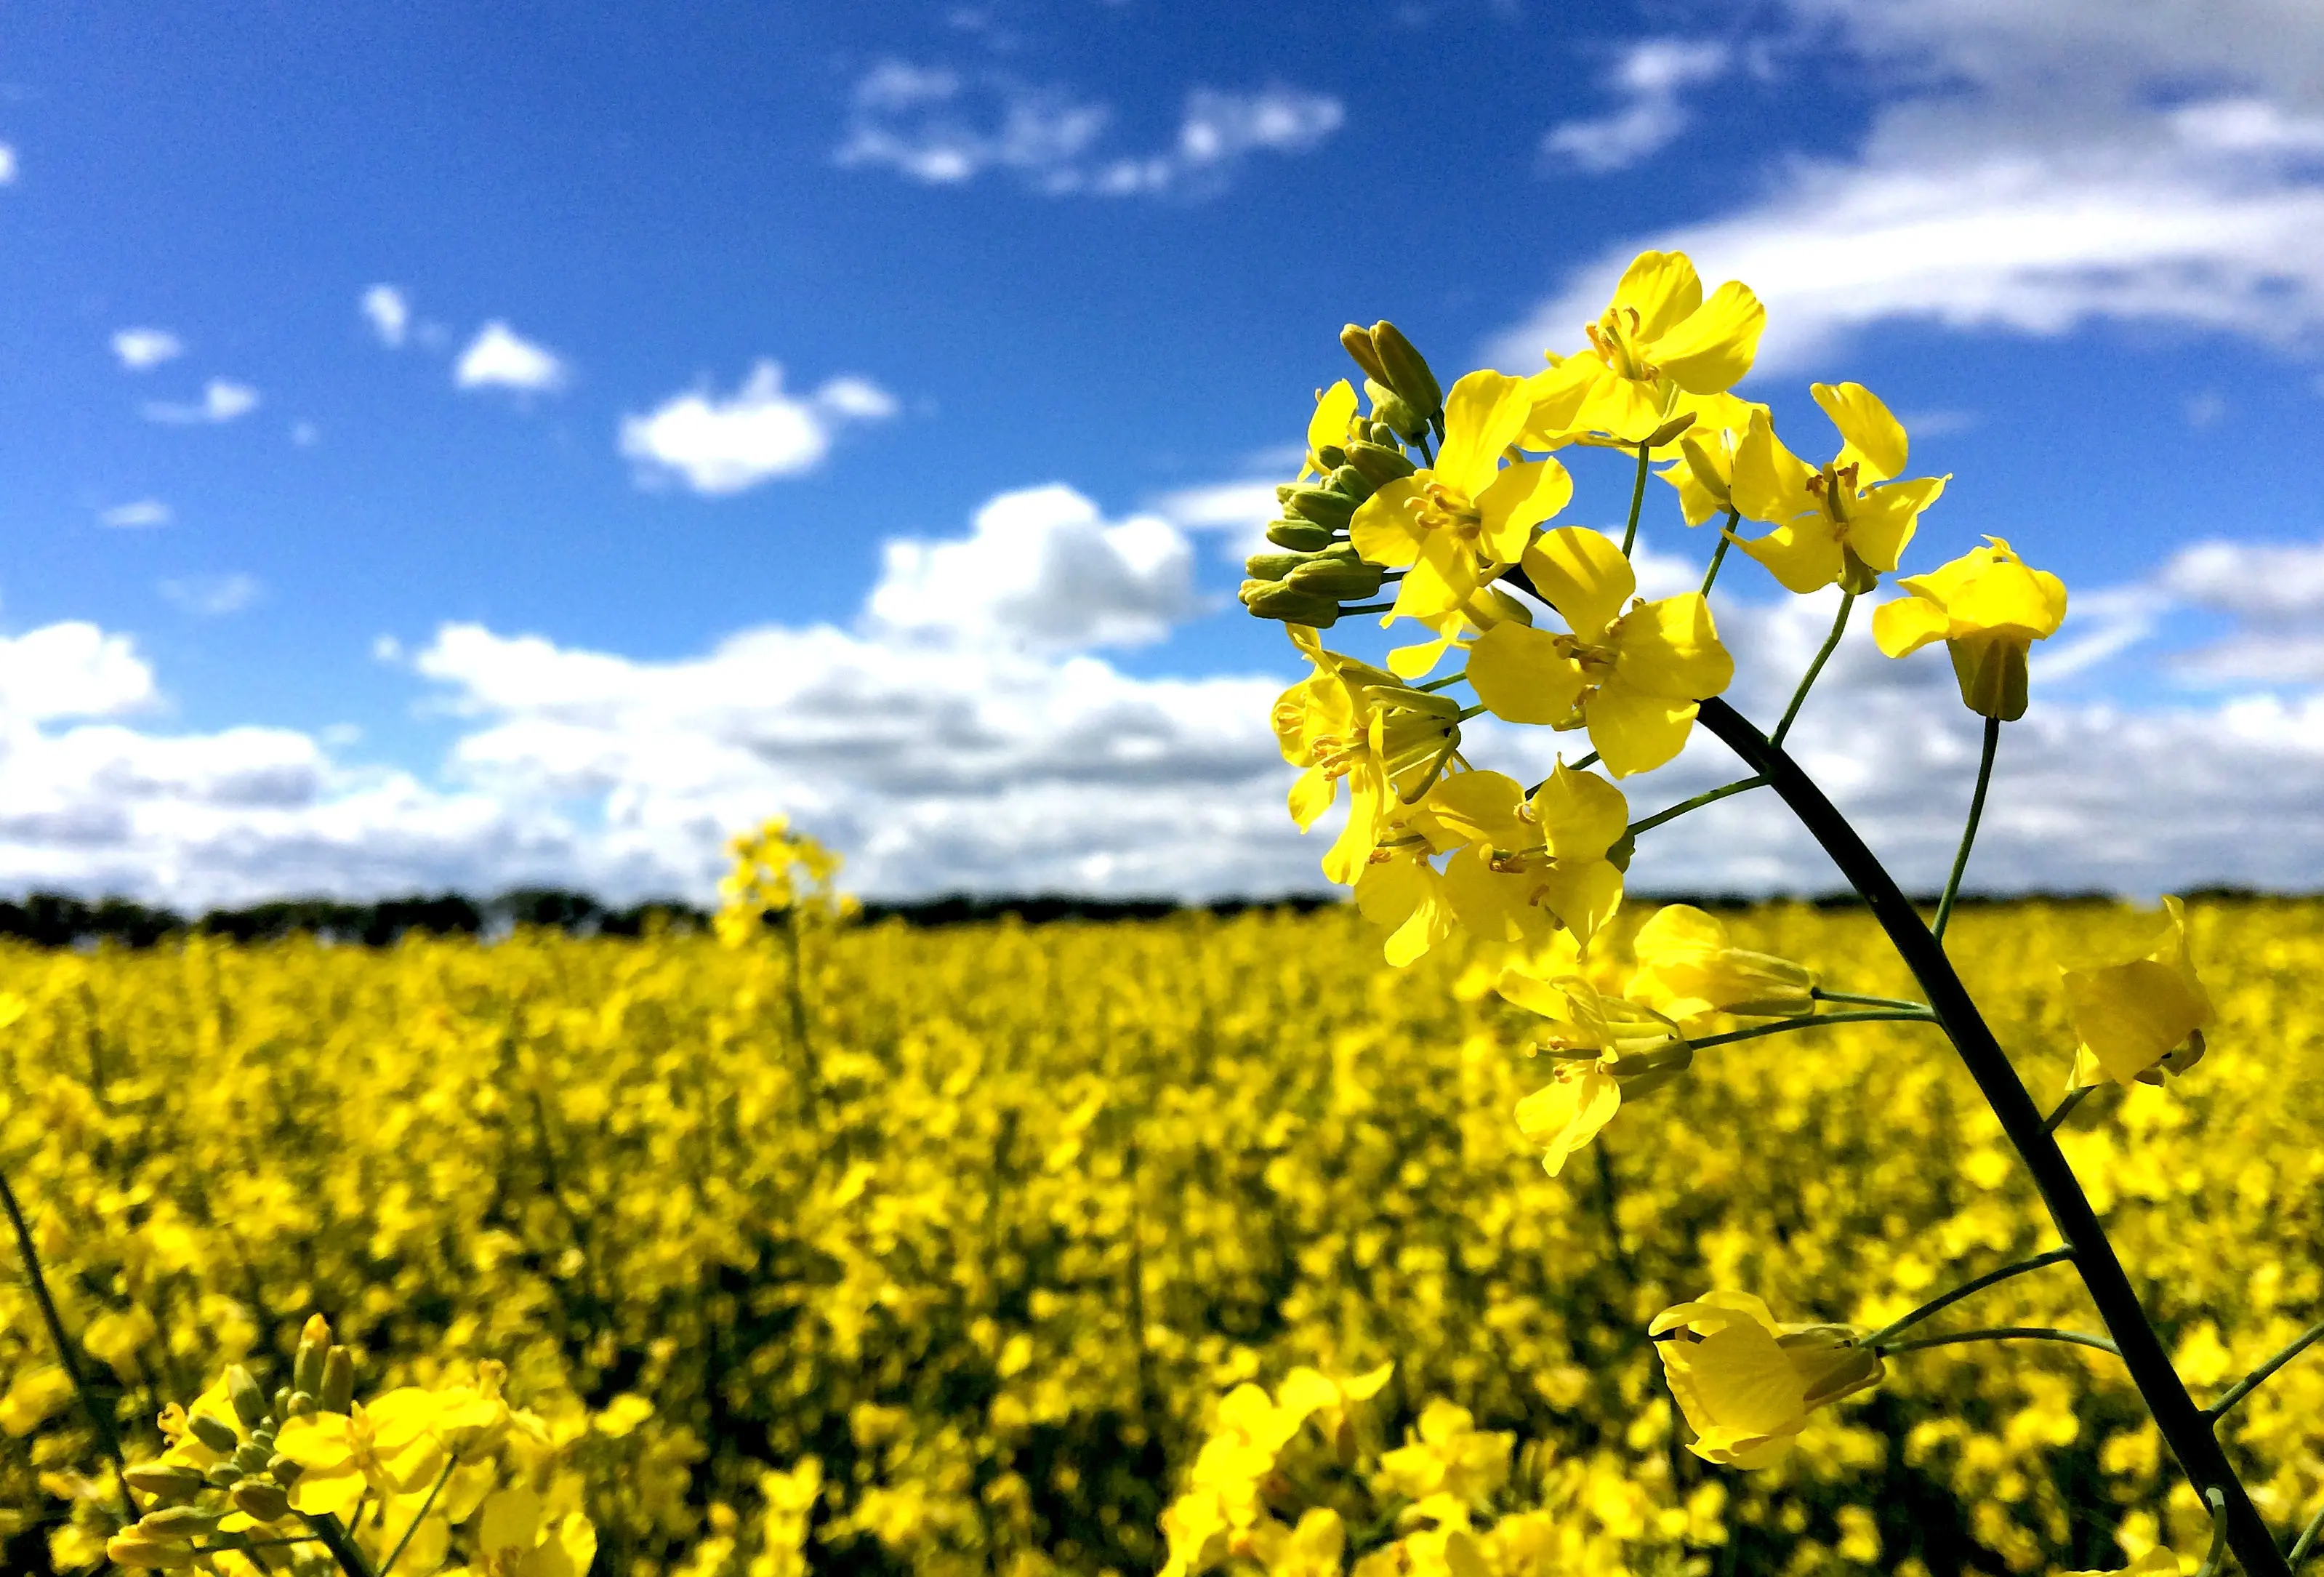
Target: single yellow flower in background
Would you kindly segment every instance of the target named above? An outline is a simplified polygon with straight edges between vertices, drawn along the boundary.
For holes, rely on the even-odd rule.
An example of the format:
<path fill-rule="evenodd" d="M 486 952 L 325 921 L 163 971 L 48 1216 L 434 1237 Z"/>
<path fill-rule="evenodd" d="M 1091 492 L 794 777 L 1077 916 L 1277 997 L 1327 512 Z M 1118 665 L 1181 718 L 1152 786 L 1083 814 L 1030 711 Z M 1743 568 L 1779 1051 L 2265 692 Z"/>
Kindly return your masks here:
<path fill-rule="evenodd" d="M 2055 633 L 2066 613 L 2067 591 L 2056 576 L 2027 567 L 2003 539 L 1987 537 L 1987 543 L 1928 574 L 1897 583 L 1909 595 L 1882 604 L 1874 613 L 1874 636 L 1882 652 L 1899 659 L 1939 640 L 1946 641 L 1965 704 L 1974 712 L 2006 722 L 2023 716 L 2028 702 L 2027 655 L 2032 642 Z"/>
<path fill-rule="evenodd" d="M 1417 1502 L 1444 1495 L 1466 1507 L 1480 1505 L 1508 1482 L 1515 1437 L 1511 1432 L 1477 1430 L 1471 1411 L 1442 1397 L 1429 1401 L 1406 1444 L 1380 1457 L 1381 1478 L 1394 1491 Z"/>
<path fill-rule="evenodd" d="M 1254 1529 L 1250 1541 L 1250 1553 L 1265 1569 L 1270 1577 L 1340 1577 L 1347 1534 L 1339 1514 L 1328 1508 L 1317 1507 L 1305 1509 L 1295 1528 L 1269 1519 Z"/>
<path fill-rule="evenodd" d="M 2215 1009 L 2192 962 L 2181 900 L 2165 896 L 2163 925 L 2143 954 L 2124 962 L 2059 970 L 2079 1044 L 2068 1087 L 2081 1089 L 2107 1078 L 2126 1087 L 2138 1081 L 2161 1085 L 2165 1072 L 2181 1073 L 2201 1059 L 2205 1033 L 2216 1019 Z"/>
<path fill-rule="evenodd" d="M 1446 395 L 1444 438 L 1433 466 L 1386 484 L 1355 511 L 1350 528 L 1353 546 L 1370 564 L 1406 568 L 1391 616 L 1424 619 L 1459 610 L 1501 569 L 1517 562 L 1540 522 L 1555 514 L 1572 496 L 1572 479 L 1558 461 L 1544 459 L 1502 466 L 1504 453 L 1523 429 L 1530 405 L 1524 381 L 1486 370 L 1463 376 Z"/>
<path fill-rule="evenodd" d="M 1775 526 L 1769 535 L 1738 543 L 1791 592 L 1805 594 L 1834 583 L 1858 594 L 1870 591 L 1879 573 L 1893 573 L 1923 512 L 1938 499 L 1950 477 L 1898 480 L 1909 453 L 1907 435 L 1885 405 L 1861 384 L 1816 384 L 1811 392 L 1843 437 L 1839 454 L 1821 467 L 1811 467 L 1784 447 L 1764 411 L 1755 413 L 1735 448 L 1730 468 L 1732 505 L 1746 518 Z"/>
<path fill-rule="evenodd" d="M 1569 622 L 1569 636 L 1506 622 L 1484 632 L 1471 647 L 1467 673 L 1480 703 L 1504 721 L 1586 728 L 1608 770 L 1617 779 L 1663 765 L 1683 750 L 1702 698 L 1721 693 L 1732 678 L 1733 661 L 1720 641 L 1707 600 L 1695 593 L 1632 603 L 1637 580 L 1630 563 L 1609 538 L 1588 528 L 1568 527 L 1547 532 L 1524 554 L 1523 566 L 1533 584 Z"/>
<path fill-rule="evenodd" d="M 1854 1344 L 1859 1333 L 1843 1325 L 1780 1325 L 1762 1300 L 1746 1293 L 1716 1291 L 1664 1311 L 1649 1324 L 1674 1394 L 1697 1437 L 1688 1448 L 1711 1462 L 1749 1469 L 1773 1466 L 1783 1459 L 1812 1411 L 1877 1383 L 1885 1370 L 1879 1354 Z"/>
<path fill-rule="evenodd" d="M 1531 379 L 1532 409 L 1524 431 L 1528 447 L 1552 447 L 1591 436 L 1629 447 L 1642 443 L 1696 401 L 1726 392 L 1749 371 L 1765 323 L 1765 309 L 1748 287 L 1729 281 L 1705 300 L 1697 270 L 1683 253 L 1646 252 L 1636 258 L 1623 275 L 1605 312 L 1586 329 L 1590 348 L 1567 356 L 1550 352 L 1551 369 Z"/>
<path fill-rule="evenodd" d="M 1624 993 L 1681 1022 L 1722 1011 L 1743 1017 L 1791 1017 L 1813 1012 L 1815 973 L 1803 966 L 1780 957 L 1735 946 L 1725 924 L 1711 914 L 1687 905 L 1667 905 L 1657 910 L 1637 933 L 1632 946 L 1639 968 Z"/>

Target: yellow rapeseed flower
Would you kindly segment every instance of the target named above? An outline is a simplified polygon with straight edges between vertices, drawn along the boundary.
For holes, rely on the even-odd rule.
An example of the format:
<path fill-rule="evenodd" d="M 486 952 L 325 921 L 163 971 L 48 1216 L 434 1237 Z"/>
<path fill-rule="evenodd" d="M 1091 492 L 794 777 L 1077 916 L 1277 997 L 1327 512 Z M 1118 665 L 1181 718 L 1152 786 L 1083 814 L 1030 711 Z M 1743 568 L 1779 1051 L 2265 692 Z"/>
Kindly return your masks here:
<path fill-rule="evenodd" d="M 2068 592 L 2056 576 L 2024 566 L 2004 539 L 1987 537 L 1987 543 L 1928 574 L 1898 582 L 1909 595 L 1879 606 L 1872 625 L 1877 645 L 1890 658 L 1902 658 L 1939 639 L 1947 641 L 1964 703 L 1974 712 L 2006 722 L 2023 716 L 2028 704 L 2027 655 L 2032 642 L 2055 633 L 2065 614 Z"/>
<path fill-rule="evenodd" d="M 1788 1017 L 1813 1011 L 1815 974 L 1804 966 L 1774 955 L 1734 945 L 1727 926 L 1715 917 L 1688 905 L 1665 905 L 1639 928 L 1632 944 L 1638 968 L 1625 994 L 1680 1022 L 1719 1012 L 1745 1017 Z"/>
<path fill-rule="evenodd" d="M 1765 323 L 1765 309 L 1749 288 L 1729 280 L 1706 299 L 1692 261 L 1681 253 L 1646 252 L 1631 262 L 1599 320 L 1586 328 L 1590 348 L 1567 356 L 1550 352 L 1551 369 L 1531 379 L 1533 404 L 1525 438 L 1528 447 L 1547 447 L 1589 436 L 1632 446 L 1645 441 L 1695 401 L 1726 392 L 1749 371 Z"/>
<path fill-rule="evenodd" d="M 1791 592 L 1804 594 L 1835 583 L 1859 594 L 1871 590 L 1878 574 L 1893 572 L 1922 512 L 1940 496 L 1950 477 L 1899 479 L 1908 459 L 1908 436 L 1885 405 L 1860 384 L 1812 384 L 1812 394 L 1842 435 L 1843 444 L 1834 459 L 1813 468 L 1785 448 L 1764 412 L 1755 413 L 1731 462 L 1731 503 L 1745 518 L 1774 525 L 1769 535 L 1738 543 Z"/>
<path fill-rule="evenodd" d="M 1450 697 L 1410 688 L 1391 674 L 1323 648 L 1315 631 L 1291 625 L 1293 640 L 1314 667 L 1312 677 L 1281 694 L 1272 712 L 1272 725 L 1284 760 L 1305 770 L 1289 792 L 1289 807 L 1296 824 L 1305 832 L 1333 806 L 1342 779 L 1349 784 L 1351 806 L 1347 824 L 1322 863 L 1328 879 L 1351 886 L 1390 830 L 1399 795 L 1408 787 L 1416 795 L 1458 744 L 1458 704 Z"/>
<path fill-rule="evenodd" d="M 1649 1325 L 1674 1396 L 1697 1437 L 1689 1448 L 1708 1462 L 1749 1469 L 1771 1466 L 1783 1459 L 1812 1411 L 1877 1383 L 1884 1371 L 1880 1354 L 1854 1344 L 1858 1333 L 1845 1325 L 1779 1325 L 1763 1301 L 1747 1293 L 1715 1291 L 1661 1312 Z"/>
<path fill-rule="evenodd" d="M 2162 927 L 2139 951 L 2125 961 L 2059 969 L 2079 1044 L 2069 1087 L 2080 1088 L 2108 1079 L 2126 1087 L 2136 1082 L 2162 1084 L 2165 1071 L 2182 1072 L 2203 1056 L 2205 1034 L 2216 1019 L 2213 1003 L 2193 964 L 2181 900 L 2165 896 Z"/>

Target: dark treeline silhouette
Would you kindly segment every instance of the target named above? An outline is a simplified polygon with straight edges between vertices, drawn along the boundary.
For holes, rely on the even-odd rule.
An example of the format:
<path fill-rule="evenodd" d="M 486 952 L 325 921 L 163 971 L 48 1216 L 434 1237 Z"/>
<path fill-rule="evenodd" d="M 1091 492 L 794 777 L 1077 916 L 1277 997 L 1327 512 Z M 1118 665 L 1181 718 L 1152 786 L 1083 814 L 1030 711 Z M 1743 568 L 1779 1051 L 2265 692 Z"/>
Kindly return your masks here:
<path fill-rule="evenodd" d="M 0 901 L 0 936 L 50 947 L 86 946 L 106 941 L 139 949 L 187 932 L 219 936 L 244 942 L 268 941 L 304 934 L 346 945 L 389 946 L 408 933 L 498 936 L 520 926 L 554 927 L 576 936 L 639 936 L 656 926 L 685 931 L 707 926 L 709 913 L 678 899 L 657 899 L 615 909 L 582 892 L 525 888 L 481 902 L 458 894 L 416 895 L 363 904 L 320 899 L 279 900 L 237 909 L 214 909 L 196 918 L 115 898 L 92 901 L 45 892 Z M 1052 894 L 1016 898 L 955 895 L 908 902 L 864 902 L 864 919 L 897 918 L 908 925 L 931 927 L 988 922 L 1010 915 L 1029 925 L 1067 920 L 1152 919 L 1195 908 L 1227 916 L 1252 908 L 1287 908 L 1304 913 L 1336 900 L 1320 894 L 1189 906 L 1165 899 L 1108 899 Z"/>

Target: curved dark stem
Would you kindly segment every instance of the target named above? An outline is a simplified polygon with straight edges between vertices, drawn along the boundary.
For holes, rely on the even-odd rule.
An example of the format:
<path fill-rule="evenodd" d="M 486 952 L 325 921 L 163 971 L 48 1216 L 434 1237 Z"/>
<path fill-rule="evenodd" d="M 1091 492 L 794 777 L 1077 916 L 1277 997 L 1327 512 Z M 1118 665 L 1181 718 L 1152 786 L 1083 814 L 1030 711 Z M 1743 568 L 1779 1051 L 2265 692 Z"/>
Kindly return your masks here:
<path fill-rule="evenodd" d="M 362 1552 L 337 1518 L 330 1514 L 302 1515 L 305 1521 L 346 1577 L 374 1577 Z"/>
<path fill-rule="evenodd" d="M 1877 857 L 1803 770 L 1722 698 L 1702 701 L 1698 720 L 1772 786 L 1861 896 L 1906 964 L 2029 1172 L 2162 1435 L 2200 1496 L 2220 1490 L 2230 1547 L 2250 1577 L 2289 1577 L 2285 1559 L 2170 1360 L 2091 1205 L 2025 1088 L 1928 927 Z"/>
<path fill-rule="evenodd" d="M 2096 1086 L 2087 1085 L 2070 1091 L 2043 1121 L 2045 1132 L 2054 1133 L 2092 1093 Z"/>

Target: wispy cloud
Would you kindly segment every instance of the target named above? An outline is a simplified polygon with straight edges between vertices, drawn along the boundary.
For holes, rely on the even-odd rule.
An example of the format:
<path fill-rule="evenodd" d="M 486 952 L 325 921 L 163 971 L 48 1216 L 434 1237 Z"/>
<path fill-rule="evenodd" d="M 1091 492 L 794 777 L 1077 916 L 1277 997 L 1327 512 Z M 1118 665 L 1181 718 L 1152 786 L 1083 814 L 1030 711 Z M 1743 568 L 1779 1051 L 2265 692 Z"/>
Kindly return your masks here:
<path fill-rule="evenodd" d="M 99 511 L 97 518 L 100 524 L 115 529 L 141 529 L 160 527 L 171 523 L 174 517 L 170 506 L 160 499 L 145 497 Z"/>
<path fill-rule="evenodd" d="M 219 617 L 239 612 L 252 605 L 260 597 L 263 587 L 253 576 L 237 572 L 221 575 L 206 575 L 166 579 L 159 583 L 159 590 L 163 598 L 186 612 L 200 617 Z"/>
<path fill-rule="evenodd" d="M 375 283 L 364 290 L 358 301 L 359 311 L 369 323 L 380 342 L 389 348 L 400 348 L 405 341 L 410 325 L 411 314 L 408 298 L 398 287 L 385 283 Z"/>
<path fill-rule="evenodd" d="M 16 180 L 19 171 L 18 155 L 14 146 L 6 143 L 0 143 L 0 186 L 11 185 Z"/>
<path fill-rule="evenodd" d="M 122 366 L 128 371 L 143 372 L 161 364 L 180 355 L 186 346 L 177 335 L 166 329 L 147 327 L 124 328 L 115 332 L 111 337 L 111 346 Z"/>
<path fill-rule="evenodd" d="M 898 410 L 894 398 L 868 380 L 846 375 L 830 380 L 809 395 L 793 395 L 784 392 L 780 367 L 762 359 L 730 397 L 702 389 L 675 395 L 650 412 L 624 417 L 620 427 L 619 451 L 637 465 L 641 481 L 650 485 L 674 479 L 696 493 L 714 495 L 738 493 L 775 478 L 807 472 L 821 461 L 842 426 L 887 419 Z"/>
<path fill-rule="evenodd" d="M 1671 143 L 1685 130 L 1692 117 L 1680 97 L 1685 89 L 1713 78 L 1727 69 L 1731 52 L 1726 44 L 1713 41 L 1659 39 L 1637 42 L 1624 51 L 1608 82 L 1625 100 L 1622 107 L 1611 115 L 1563 123 L 1544 135 L 1544 158 L 1553 165 L 1570 166 L 1590 174 L 1604 174 L 1633 166 Z"/>
<path fill-rule="evenodd" d="M 541 346 L 517 336 L 504 321 L 494 320 L 484 326 L 461 354 L 454 368 L 455 384 L 461 389 L 503 388 L 528 393 L 554 392 L 563 388 L 570 377 L 567 366 L 557 355 Z"/>
<path fill-rule="evenodd" d="M 212 379 L 206 384 L 200 401 L 194 402 L 152 401 L 143 406 L 143 413 L 148 420 L 171 425 L 222 424 L 231 422 L 255 410 L 262 401 L 256 389 L 224 379 Z"/>
<path fill-rule="evenodd" d="M 1169 146 L 1144 154 L 1111 154 L 1100 146 L 1113 119 L 1111 107 L 1056 87 L 1038 86 L 991 72 L 971 78 L 950 69 L 890 60 L 874 68 L 855 87 L 846 135 L 835 154 L 840 165 L 884 167 L 929 185 L 958 185 L 998 171 L 1044 194 L 1203 196 L 1222 189 L 1253 152 L 1296 154 L 1314 149 L 1340 128 L 1344 108 L 1334 97 L 1277 84 L 1242 92 L 1195 88 L 1185 100 L 1176 137 Z"/>

